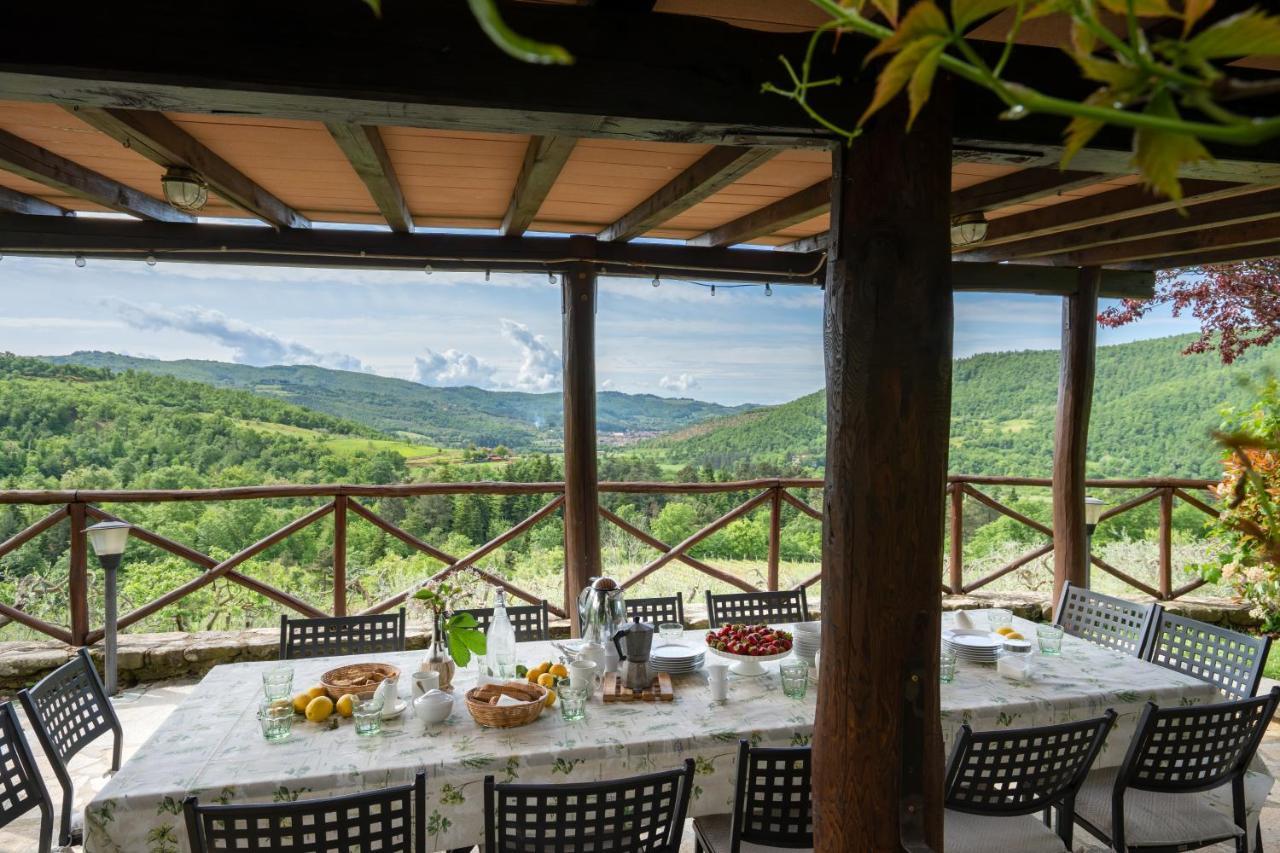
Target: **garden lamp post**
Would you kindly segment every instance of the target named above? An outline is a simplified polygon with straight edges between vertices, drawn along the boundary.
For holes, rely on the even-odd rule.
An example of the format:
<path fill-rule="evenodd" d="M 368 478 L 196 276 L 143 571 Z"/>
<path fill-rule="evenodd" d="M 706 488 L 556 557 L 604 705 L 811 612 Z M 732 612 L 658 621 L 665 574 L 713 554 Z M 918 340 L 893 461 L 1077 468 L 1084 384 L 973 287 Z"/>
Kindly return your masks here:
<path fill-rule="evenodd" d="M 131 527 L 128 523 L 120 521 L 104 521 L 85 529 L 105 576 L 104 603 L 105 614 L 104 625 L 104 657 L 105 687 L 107 695 L 114 695 L 117 688 L 117 571 L 121 563 Z"/>
<path fill-rule="evenodd" d="M 1086 540 L 1084 575 L 1086 588 L 1091 588 L 1091 564 L 1092 538 L 1106 505 L 1104 501 L 1093 497 L 1086 497 L 1084 501 L 1084 509 Z"/>

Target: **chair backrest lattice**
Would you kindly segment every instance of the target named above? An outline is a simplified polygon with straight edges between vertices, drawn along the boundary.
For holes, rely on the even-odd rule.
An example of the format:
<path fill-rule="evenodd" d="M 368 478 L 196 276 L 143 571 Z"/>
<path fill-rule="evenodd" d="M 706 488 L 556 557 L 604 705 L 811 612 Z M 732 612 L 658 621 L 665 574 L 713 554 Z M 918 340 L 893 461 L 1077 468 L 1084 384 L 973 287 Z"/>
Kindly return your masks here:
<path fill-rule="evenodd" d="M 1159 708 L 1148 702 L 1117 779 L 1117 786 L 1169 793 L 1189 793 L 1215 788 L 1245 772 L 1280 701 L 1280 687 L 1275 687 L 1268 695 L 1203 706 Z"/>
<path fill-rule="evenodd" d="M 397 613 L 302 619 L 290 619 L 282 614 L 279 657 L 283 660 L 401 651 L 405 651 L 406 624 L 405 611 L 402 607 Z"/>
<path fill-rule="evenodd" d="M 425 773 L 419 771 L 413 783 L 356 794 L 279 803 L 236 805 L 201 805 L 196 797 L 188 797 L 182 804 L 193 853 L 212 853 L 216 851 L 254 851 L 258 853 L 329 853 L 333 851 L 368 853 L 426 853 Z"/>
<path fill-rule="evenodd" d="M 1069 634 L 1110 649 L 1135 656 L 1143 656 L 1160 607 L 1154 604 L 1142 604 L 1103 594 L 1067 583 L 1063 588 L 1057 611 L 1057 623 Z"/>
<path fill-rule="evenodd" d="M 694 761 L 688 758 L 680 769 L 609 781 L 561 784 L 498 784 L 491 775 L 485 781 L 486 853 L 678 853 L 693 780 Z"/>
<path fill-rule="evenodd" d="M 1178 615 L 1162 612 L 1159 617 L 1146 656 L 1152 663 L 1187 674 L 1215 685 L 1227 698 L 1236 699 L 1255 696 L 1272 641 L 1266 635 L 1254 637 Z"/>
<path fill-rule="evenodd" d="M 733 822 L 732 850 L 737 851 L 742 843 L 788 848 L 813 848 L 813 821 L 811 780 L 812 756 L 810 747 L 754 748 L 745 739 L 739 742 L 738 775 Z"/>
<path fill-rule="evenodd" d="M 534 605 L 510 606 L 506 607 L 507 616 L 514 630 L 517 642 L 544 641 L 549 640 L 549 605 L 544 599 L 541 603 Z M 492 622 L 495 608 L 471 608 L 454 611 L 460 613 L 470 613 L 475 617 L 479 630 L 486 633 Z"/>
<path fill-rule="evenodd" d="M 748 592 L 716 595 L 707 590 L 706 596 L 709 627 L 716 628 L 726 624 L 744 623 L 748 624 L 801 622 L 809 620 L 807 600 L 804 589 L 792 590 Z"/>
<path fill-rule="evenodd" d="M 6 826 L 35 808 L 41 812 L 40 842 L 37 848 L 43 853 L 47 853 L 51 847 L 53 826 L 52 813 L 52 802 L 31 749 L 24 736 L 14 704 L 6 701 L 0 708 L 0 827 Z"/>
<path fill-rule="evenodd" d="M 1116 714 L 1110 710 L 1104 716 L 1072 723 L 1031 728 L 974 732 L 964 725 L 948 763 L 945 787 L 945 804 L 947 808 L 978 814 L 997 815 L 1032 814 L 1072 796 L 1082 783 L 1115 720 Z"/>
<path fill-rule="evenodd" d="M 678 593 L 674 596 L 642 598 L 629 598 L 625 599 L 626 614 L 628 619 L 638 618 L 642 621 L 656 626 L 663 623 L 684 623 L 683 593 Z"/>

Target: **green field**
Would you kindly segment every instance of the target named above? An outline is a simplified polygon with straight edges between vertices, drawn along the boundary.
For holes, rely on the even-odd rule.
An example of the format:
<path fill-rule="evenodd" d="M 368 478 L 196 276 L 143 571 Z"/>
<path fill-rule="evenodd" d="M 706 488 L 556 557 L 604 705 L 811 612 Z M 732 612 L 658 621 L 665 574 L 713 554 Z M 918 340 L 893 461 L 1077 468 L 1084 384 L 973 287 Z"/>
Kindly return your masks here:
<path fill-rule="evenodd" d="M 286 424 L 247 420 L 240 420 L 240 425 L 264 434 L 285 435 L 317 442 L 330 451 L 340 456 L 352 456 L 358 453 L 373 454 L 382 451 L 389 451 L 401 455 L 410 467 L 459 462 L 463 461 L 462 451 L 429 444 L 416 443 L 412 441 L 336 435 L 320 430 L 304 428 Z"/>

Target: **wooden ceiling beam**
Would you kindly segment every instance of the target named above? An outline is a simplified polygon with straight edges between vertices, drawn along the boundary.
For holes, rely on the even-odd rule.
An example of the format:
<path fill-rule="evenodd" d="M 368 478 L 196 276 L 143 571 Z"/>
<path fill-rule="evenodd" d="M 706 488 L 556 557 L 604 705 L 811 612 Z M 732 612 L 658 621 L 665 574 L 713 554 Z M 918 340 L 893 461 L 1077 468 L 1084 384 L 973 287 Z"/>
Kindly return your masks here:
<path fill-rule="evenodd" d="M 718 145 L 636 207 L 599 233 L 598 238 L 607 242 L 627 240 L 640 236 L 685 211 L 733 183 L 774 156 L 778 150 L 761 147 L 741 148 Z"/>
<path fill-rule="evenodd" d="M 413 233 L 414 223 L 378 127 L 342 122 L 327 122 L 326 128 L 366 188 L 390 228 L 397 233 Z"/>
<path fill-rule="evenodd" d="M 1173 210 L 1142 216 L 1124 218 L 1089 227 L 1076 229 L 969 252 L 974 258 L 989 261 L 1020 260 L 1069 254 L 1075 256 L 1111 245 L 1175 235 L 1268 219 L 1280 214 L 1280 188 L 1273 188 L 1235 197 L 1192 205 L 1182 210 Z"/>
<path fill-rule="evenodd" d="M 1029 265 L 961 262 L 957 257 L 951 265 L 952 288 L 956 291 L 975 292 L 1013 292 L 1064 296 L 1074 294 L 1078 287 L 1078 269 L 1071 267 L 1052 267 Z M 1146 299 L 1154 295 L 1154 273 L 1147 271 L 1103 269 L 1100 295 L 1110 298 L 1125 298 Z"/>
<path fill-rule="evenodd" d="M 194 222 L 194 217 L 152 197 L 22 139 L 6 131 L 0 130 L 0 168 L 69 195 L 124 213 L 150 220 L 169 222 Z"/>
<path fill-rule="evenodd" d="M 36 197 L 4 187 L 0 186 L 0 213 L 52 216 L 74 216 L 74 212 Z"/>
<path fill-rule="evenodd" d="M 1026 202 L 1096 183 L 1107 176 L 1101 172 L 1062 170 L 1056 168 L 1034 167 L 1025 169 L 963 188 L 952 192 L 951 208 L 953 215 L 974 212 L 983 212 Z"/>
<path fill-rule="evenodd" d="M 232 205 L 276 227 L 304 228 L 310 225 L 308 220 L 248 177 L 161 113 L 153 111 L 99 108 L 77 106 L 67 108 L 74 116 L 163 168 L 180 167 L 189 168 L 201 176 L 212 191 Z"/>
<path fill-rule="evenodd" d="M 1263 186 L 1231 182 L 1190 179 L 1182 182 L 1183 198 L 1182 203 L 1154 194 L 1142 185 L 1127 186 L 1025 212 L 996 218 L 989 221 L 986 239 L 971 250 L 979 250 L 1014 241 L 1052 235 L 1078 228 L 1104 224 L 1123 218 L 1175 210 L 1182 206 L 1223 199 L 1258 191 Z"/>
<path fill-rule="evenodd" d="M 1280 240 L 1270 242 L 1256 243 L 1198 252 L 1147 258 L 1142 260 L 1120 265 L 1123 269 L 1142 270 L 1169 269 L 1185 269 L 1210 265 L 1227 264 L 1266 258 L 1280 257 Z"/>
<path fill-rule="evenodd" d="M 529 141 L 520 173 L 517 178 L 508 207 L 499 230 L 505 236 L 519 236 L 529 228 L 568 160 L 577 142 L 574 137 L 534 135 Z"/>
<path fill-rule="evenodd" d="M 1119 265 L 1154 259 L 1173 259 L 1176 266 L 1177 255 L 1195 255 L 1280 241 L 1280 215 L 1271 218 L 1251 220 L 1222 227 L 1203 226 L 1162 236 L 1138 239 L 1033 259 L 1033 263 L 1045 263 L 1057 266 L 1086 266 Z"/>
<path fill-rule="evenodd" d="M 700 246 L 725 246 L 738 244 L 771 234 L 829 212 L 831 205 L 831 187 L 828 179 L 693 238 L 689 243 Z"/>

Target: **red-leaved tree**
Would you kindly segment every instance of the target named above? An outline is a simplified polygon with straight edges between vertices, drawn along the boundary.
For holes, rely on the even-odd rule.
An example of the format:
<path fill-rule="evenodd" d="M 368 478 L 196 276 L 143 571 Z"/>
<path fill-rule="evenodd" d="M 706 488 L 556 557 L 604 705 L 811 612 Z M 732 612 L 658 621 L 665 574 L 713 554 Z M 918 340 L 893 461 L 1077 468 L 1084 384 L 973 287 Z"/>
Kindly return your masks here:
<path fill-rule="evenodd" d="M 1121 305 L 1104 310 L 1098 317 L 1101 326 L 1118 327 L 1138 320 L 1159 305 L 1169 304 L 1175 317 L 1188 310 L 1200 323 L 1200 337 L 1185 349 L 1183 353 L 1198 353 L 1216 350 L 1224 363 L 1231 363 L 1250 347 L 1266 345 L 1280 337 L 1280 258 L 1274 258 L 1165 271 L 1157 274 L 1156 289 L 1153 298 L 1146 300 L 1125 299 Z"/>

